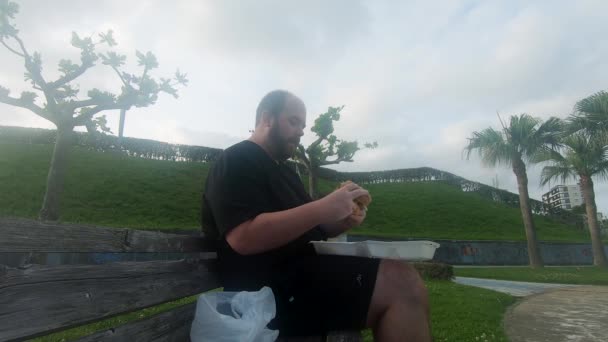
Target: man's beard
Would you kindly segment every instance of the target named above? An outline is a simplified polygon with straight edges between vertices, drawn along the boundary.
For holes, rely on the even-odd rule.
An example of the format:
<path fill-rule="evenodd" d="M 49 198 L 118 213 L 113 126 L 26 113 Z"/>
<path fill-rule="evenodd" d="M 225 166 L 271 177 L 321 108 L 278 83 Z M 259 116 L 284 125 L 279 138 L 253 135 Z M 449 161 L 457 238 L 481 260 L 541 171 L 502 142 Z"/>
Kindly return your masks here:
<path fill-rule="evenodd" d="M 291 151 L 289 147 L 290 142 L 294 144 L 297 149 L 299 143 L 299 139 L 288 139 L 284 138 L 280 135 L 279 126 L 275 123 L 271 128 L 269 136 L 271 143 L 276 154 L 276 158 L 283 160 L 288 159 L 292 157 L 295 151 Z"/>

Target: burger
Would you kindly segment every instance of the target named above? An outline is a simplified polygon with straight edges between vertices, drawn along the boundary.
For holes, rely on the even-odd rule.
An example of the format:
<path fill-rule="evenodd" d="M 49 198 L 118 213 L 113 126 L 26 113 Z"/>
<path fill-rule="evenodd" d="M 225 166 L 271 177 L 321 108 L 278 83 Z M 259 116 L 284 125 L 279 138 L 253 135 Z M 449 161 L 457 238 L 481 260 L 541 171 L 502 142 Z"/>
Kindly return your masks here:
<path fill-rule="evenodd" d="M 362 212 L 367 210 L 368 205 L 371 203 L 371 196 L 367 195 L 363 195 L 353 199 L 353 215 L 362 215 Z M 345 181 L 347 182 L 342 182 L 339 187 L 340 189 L 353 181 Z"/>

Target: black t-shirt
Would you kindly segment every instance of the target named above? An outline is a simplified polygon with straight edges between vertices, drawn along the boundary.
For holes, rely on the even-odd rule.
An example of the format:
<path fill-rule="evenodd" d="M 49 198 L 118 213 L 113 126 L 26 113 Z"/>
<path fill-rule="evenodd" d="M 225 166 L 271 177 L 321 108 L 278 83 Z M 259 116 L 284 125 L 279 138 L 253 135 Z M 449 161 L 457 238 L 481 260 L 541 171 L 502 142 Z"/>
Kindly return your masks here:
<path fill-rule="evenodd" d="M 225 239 L 227 232 L 244 222 L 253 219 L 260 214 L 281 211 L 299 206 L 311 201 L 299 177 L 290 166 L 283 162 L 276 162 L 257 144 L 247 140 L 236 144 L 225 150 L 212 167 L 207 178 L 202 204 L 202 227 L 207 237 L 215 238 L 220 241 L 218 255 L 220 274 L 225 287 L 256 290 L 284 267 L 288 267 L 289 261 L 299 256 L 312 255 L 314 250 L 308 241 L 327 239 L 325 233 L 317 226 L 297 239 L 277 249 L 254 255 L 244 256 L 234 252 Z"/>

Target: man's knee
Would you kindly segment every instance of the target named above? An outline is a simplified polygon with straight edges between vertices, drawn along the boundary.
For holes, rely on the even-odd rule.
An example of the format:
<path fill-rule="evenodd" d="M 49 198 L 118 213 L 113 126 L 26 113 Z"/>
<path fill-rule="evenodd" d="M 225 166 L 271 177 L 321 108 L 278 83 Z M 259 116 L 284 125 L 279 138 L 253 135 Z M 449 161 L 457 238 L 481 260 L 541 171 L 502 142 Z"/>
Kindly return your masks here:
<path fill-rule="evenodd" d="M 381 261 L 380 272 L 380 276 L 384 278 L 384 283 L 386 288 L 382 290 L 388 292 L 389 296 L 395 301 L 404 301 L 410 304 L 422 304 L 426 305 L 427 299 L 427 290 L 421 277 L 416 269 L 411 265 L 402 261 L 385 259 Z"/>
<path fill-rule="evenodd" d="M 395 308 L 401 310 L 428 311 L 428 306 L 427 291 L 423 281 L 414 267 L 407 263 L 395 260 L 385 259 L 381 261 L 376 281 L 376 285 L 369 310 L 367 323 L 369 327 L 374 327 L 385 312 L 391 308 Z"/>

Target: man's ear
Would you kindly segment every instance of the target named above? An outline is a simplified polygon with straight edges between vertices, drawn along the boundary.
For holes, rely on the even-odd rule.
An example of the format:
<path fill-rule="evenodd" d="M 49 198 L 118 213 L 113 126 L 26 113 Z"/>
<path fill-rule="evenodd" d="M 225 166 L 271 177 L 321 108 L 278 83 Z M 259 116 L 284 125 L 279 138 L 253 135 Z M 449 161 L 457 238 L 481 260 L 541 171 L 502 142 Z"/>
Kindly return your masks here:
<path fill-rule="evenodd" d="M 263 111 L 261 116 L 261 120 L 260 122 L 263 126 L 267 127 L 271 127 L 273 123 L 273 122 L 276 118 L 268 111 Z"/>

